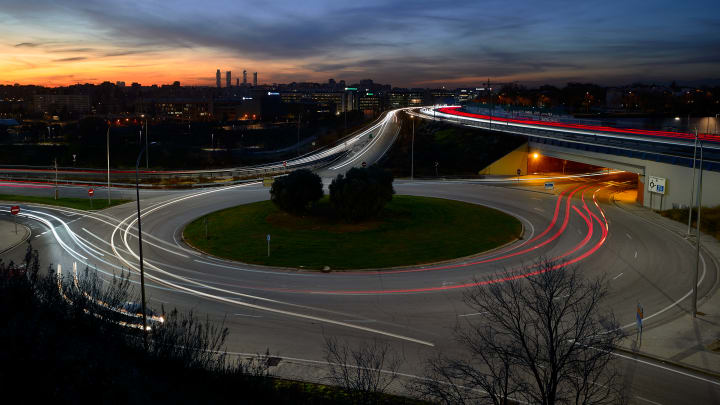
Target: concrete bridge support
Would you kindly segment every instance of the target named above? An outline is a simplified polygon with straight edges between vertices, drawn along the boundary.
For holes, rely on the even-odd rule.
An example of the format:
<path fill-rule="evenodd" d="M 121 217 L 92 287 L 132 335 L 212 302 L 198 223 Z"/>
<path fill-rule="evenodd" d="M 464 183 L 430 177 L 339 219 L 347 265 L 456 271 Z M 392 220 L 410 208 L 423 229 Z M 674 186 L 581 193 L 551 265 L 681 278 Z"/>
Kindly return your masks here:
<path fill-rule="evenodd" d="M 638 202 L 647 207 L 658 210 L 687 207 L 691 202 L 691 191 L 693 187 L 693 169 L 688 167 L 635 158 L 574 149 L 541 143 L 529 142 L 530 151 L 537 151 L 542 155 L 604 167 L 631 172 L 638 174 Z M 720 205 L 720 172 L 703 170 L 702 206 L 715 206 Z M 649 176 L 659 177 L 666 179 L 665 194 L 651 193 L 648 189 L 647 183 Z M 699 179 L 699 171 L 696 171 L 695 182 L 696 187 Z M 694 206 L 696 196 L 693 195 L 692 200 Z"/>

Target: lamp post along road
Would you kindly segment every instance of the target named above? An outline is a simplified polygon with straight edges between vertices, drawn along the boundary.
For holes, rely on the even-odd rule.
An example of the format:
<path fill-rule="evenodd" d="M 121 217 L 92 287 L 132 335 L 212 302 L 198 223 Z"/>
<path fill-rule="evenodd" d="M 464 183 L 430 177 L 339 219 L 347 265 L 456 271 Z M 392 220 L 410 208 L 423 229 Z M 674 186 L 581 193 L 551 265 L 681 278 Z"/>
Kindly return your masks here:
<path fill-rule="evenodd" d="M 414 179 L 414 141 L 415 133 L 414 118 L 415 117 L 411 116 L 412 126 L 412 131 L 411 152 L 411 181 L 415 180 Z"/>
<path fill-rule="evenodd" d="M 692 305 L 693 315 L 694 319 L 697 315 L 698 284 L 700 261 L 701 235 L 701 215 L 702 193 L 703 165 L 703 147 L 700 141 L 700 155 L 699 170 L 700 170 L 697 189 L 697 208 L 698 212 L 697 216 L 696 237 L 696 262 L 693 286 L 693 301 Z"/>
<path fill-rule="evenodd" d="M 54 199 L 57 200 L 59 196 L 58 187 L 58 173 L 57 158 L 54 159 L 55 179 L 55 188 Z"/>
<path fill-rule="evenodd" d="M 149 152 L 150 152 L 148 148 L 148 128 L 147 119 L 145 122 L 145 138 L 146 158 L 146 169 L 150 168 L 149 167 Z"/>
<path fill-rule="evenodd" d="M 139 263 L 141 287 L 142 311 L 143 329 L 145 349 L 148 349 L 147 327 L 146 308 L 146 302 L 144 278 L 144 269 L 142 243 L 141 216 L 139 190 L 139 166 L 141 157 L 149 145 L 155 144 L 157 142 L 152 142 L 141 150 L 137 158 L 136 165 L 136 187 L 137 209 L 138 239 L 139 249 L 138 247 L 139 255 Z"/>
<path fill-rule="evenodd" d="M 106 137 L 107 157 L 107 193 L 108 207 L 110 207 L 110 199 L 111 201 L 110 190 L 111 186 L 110 179 L 110 142 L 109 144 L 110 137 L 109 139 L 110 131 L 110 126 L 108 126 Z"/>
<path fill-rule="evenodd" d="M 689 210 L 688 219 L 687 237 L 689 237 L 691 233 L 692 208 L 693 206 L 693 197 L 695 184 L 696 166 L 696 158 L 697 152 L 698 134 L 696 127 L 695 136 L 694 149 L 693 162 L 693 166 L 692 170 L 693 174 L 690 193 L 690 201 L 688 209 Z"/>

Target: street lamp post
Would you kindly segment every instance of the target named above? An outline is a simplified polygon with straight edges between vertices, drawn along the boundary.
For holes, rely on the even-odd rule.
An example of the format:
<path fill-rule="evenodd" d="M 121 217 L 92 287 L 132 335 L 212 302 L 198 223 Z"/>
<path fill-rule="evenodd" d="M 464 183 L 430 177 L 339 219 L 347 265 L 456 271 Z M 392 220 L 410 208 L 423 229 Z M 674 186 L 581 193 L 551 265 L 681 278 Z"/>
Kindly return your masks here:
<path fill-rule="evenodd" d="M 107 160 L 107 191 L 108 207 L 110 207 L 110 203 L 111 199 L 110 192 L 111 185 L 110 180 L 110 142 L 109 144 L 110 137 L 109 139 L 110 131 L 110 126 L 108 126 L 106 137 Z"/>
<path fill-rule="evenodd" d="M 137 212 L 139 255 L 139 262 L 141 286 L 142 312 L 143 328 L 145 348 L 147 349 L 148 345 L 147 332 L 146 303 L 144 276 L 144 268 L 142 244 L 141 216 L 139 190 L 139 166 L 141 157 L 149 145 L 155 144 L 157 142 L 152 142 L 141 150 L 137 158 L 136 165 L 136 188 L 137 208 Z"/>
<path fill-rule="evenodd" d="M 701 142 L 700 144 L 700 157 L 699 170 L 700 170 L 697 189 L 697 208 L 698 212 L 697 216 L 696 249 L 696 262 L 694 280 L 692 288 L 693 294 L 693 301 L 692 305 L 693 315 L 694 319 L 697 315 L 698 283 L 700 258 L 701 236 L 701 209 L 702 199 L 703 155 L 703 147 Z"/>
<path fill-rule="evenodd" d="M 412 131 L 411 152 L 411 181 L 415 180 L 414 179 L 414 141 L 415 133 L 414 118 L 415 117 L 411 116 L 412 126 Z"/>
<path fill-rule="evenodd" d="M 55 192 L 54 199 L 56 199 L 57 200 L 59 195 L 58 188 L 58 173 L 57 158 L 54 159 L 55 179 Z"/>
<path fill-rule="evenodd" d="M 145 122 L 145 148 L 147 149 L 146 151 L 146 169 L 150 168 L 149 167 L 149 149 L 146 148 L 148 148 L 148 130 L 147 119 Z"/>
<path fill-rule="evenodd" d="M 696 128 L 695 135 L 694 151 L 693 160 L 693 166 L 692 170 L 693 174 L 690 193 L 690 201 L 688 209 L 689 210 L 688 219 L 687 237 L 689 237 L 691 233 L 691 224 L 692 214 L 693 198 L 695 182 L 696 162 L 697 149 L 698 139 L 698 133 Z"/>
<path fill-rule="evenodd" d="M 297 136 L 296 151 L 296 155 L 299 156 L 300 138 L 300 129 L 301 117 L 302 113 L 299 113 L 298 119 L 297 130 Z"/>

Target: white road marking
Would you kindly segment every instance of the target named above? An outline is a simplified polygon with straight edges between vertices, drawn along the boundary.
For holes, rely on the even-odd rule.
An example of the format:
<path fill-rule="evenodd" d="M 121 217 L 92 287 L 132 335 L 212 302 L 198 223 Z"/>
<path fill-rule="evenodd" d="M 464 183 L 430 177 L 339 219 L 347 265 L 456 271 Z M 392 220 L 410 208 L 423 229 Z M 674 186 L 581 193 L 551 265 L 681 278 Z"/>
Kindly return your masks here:
<path fill-rule="evenodd" d="M 637 259 L 638 255 L 638 253 L 639 252 L 635 251 L 634 256 L 635 259 Z"/>
<path fill-rule="evenodd" d="M 540 212 L 545 212 L 543 209 L 536 207 L 533 209 Z"/>
<path fill-rule="evenodd" d="M 238 316 L 248 317 L 257 318 L 262 318 L 262 316 L 258 315 L 244 314 L 240 313 L 236 313 L 233 315 Z"/>
<path fill-rule="evenodd" d="M 193 289 L 153 275 L 146 272 L 146 278 L 183 292 L 218 301 L 263 311 L 329 324 L 341 326 L 412 342 L 428 346 L 435 347 L 434 343 L 390 332 L 308 314 L 279 309 L 250 303 Z M 168 272 L 148 262 L 147 267 L 167 276 L 207 289 L 236 296 L 284 305 L 295 305 L 263 297 L 246 294 L 219 288 Z M 114 242 L 115 235 L 118 231 L 123 234 L 120 238 L 130 255 L 138 259 L 138 255 L 129 247 L 128 236 L 130 230 L 138 219 L 134 219 L 128 223 L 124 231 L 119 230 L 124 224 L 135 216 L 130 215 L 119 223 L 114 229 L 111 235 L 110 240 L 114 254 L 132 270 L 139 272 L 137 267 L 123 258 L 117 251 Z M 235 188 L 248 186 L 254 182 L 242 185 L 202 192 L 185 196 L 157 206 L 140 215 L 145 216 L 158 209 L 187 199 Z"/>
<path fill-rule="evenodd" d="M 621 273 L 614 277 L 613 280 L 617 279 L 618 278 L 624 274 L 624 272 L 621 272 Z"/>
<path fill-rule="evenodd" d="M 489 313 L 490 312 L 479 312 L 477 313 L 472 313 L 468 314 L 458 315 L 458 317 L 467 317 L 481 315 Z"/>
<path fill-rule="evenodd" d="M 626 233 L 626 236 L 630 239 L 632 240 L 633 239 L 631 235 L 628 233 Z"/>
<path fill-rule="evenodd" d="M 662 405 L 662 404 L 639 396 L 636 396 L 634 397 L 643 401 L 657 405 Z"/>

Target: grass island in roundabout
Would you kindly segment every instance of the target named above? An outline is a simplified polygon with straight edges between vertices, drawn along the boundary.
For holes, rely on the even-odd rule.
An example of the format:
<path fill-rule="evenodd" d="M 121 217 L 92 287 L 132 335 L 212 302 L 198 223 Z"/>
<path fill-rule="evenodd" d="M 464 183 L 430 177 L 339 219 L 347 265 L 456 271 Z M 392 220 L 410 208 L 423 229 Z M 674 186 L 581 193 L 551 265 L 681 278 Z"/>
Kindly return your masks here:
<path fill-rule="evenodd" d="M 195 248 L 214 256 L 241 262 L 270 266 L 310 269 L 366 269 L 413 265 L 442 261 L 481 253 L 516 240 L 522 234 L 522 225 L 516 218 L 494 209 L 474 204 L 438 198 L 396 195 L 375 220 L 355 223 L 332 218 L 328 197 L 322 198 L 306 216 L 295 216 L 280 210 L 270 201 L 256 202 L 218 211 L 194 220 L 184 229 L 183 236 L 185 241 Z M 270 234 L 270 255 L 268 256 L 267 234 Z"/>

